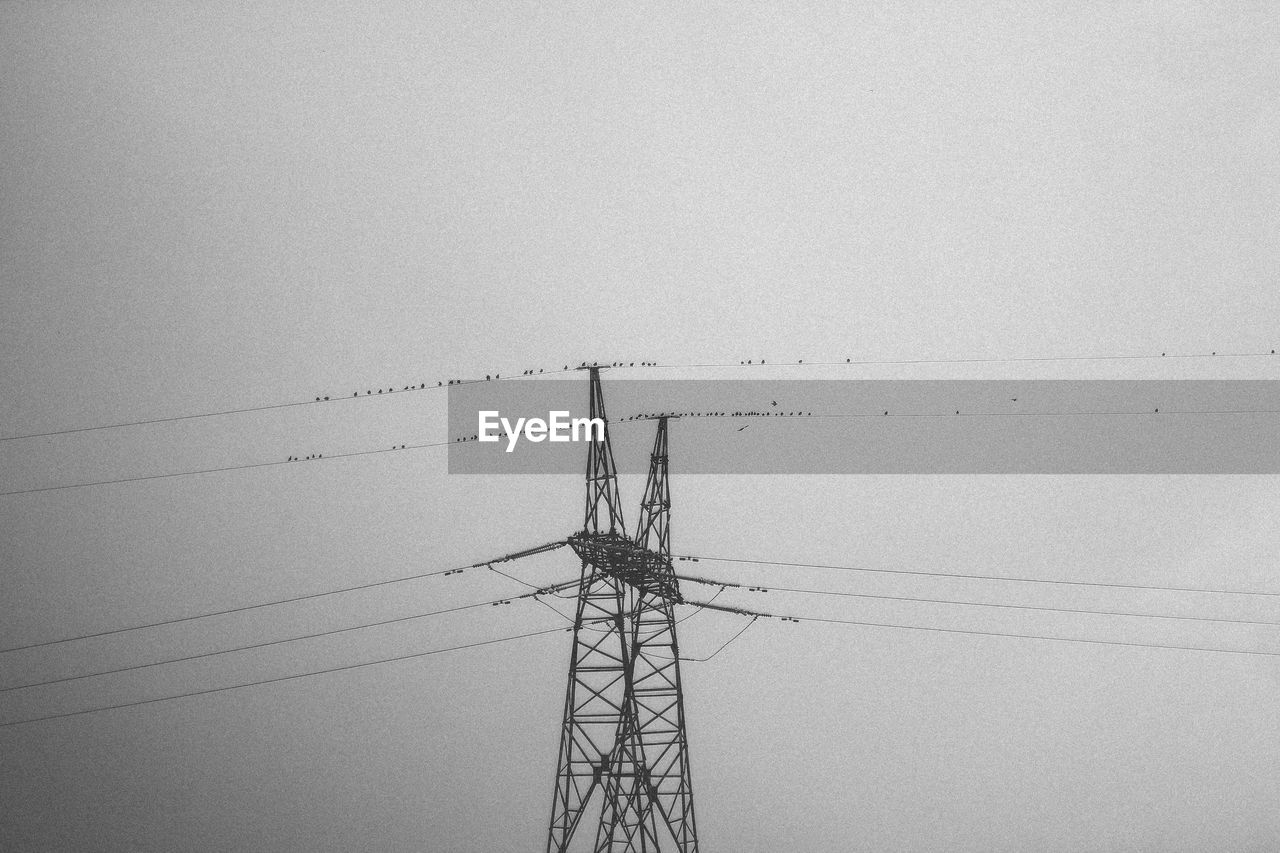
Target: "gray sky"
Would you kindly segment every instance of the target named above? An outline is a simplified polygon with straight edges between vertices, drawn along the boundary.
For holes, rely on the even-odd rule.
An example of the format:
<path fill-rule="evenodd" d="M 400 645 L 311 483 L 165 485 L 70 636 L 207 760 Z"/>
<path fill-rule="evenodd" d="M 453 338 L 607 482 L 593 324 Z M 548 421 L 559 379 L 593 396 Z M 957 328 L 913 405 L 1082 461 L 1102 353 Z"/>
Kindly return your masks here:
<path fill-rule="evenodd" d="M 1278 347 L 1278 22 L 1269 4 L 1153 4 L 717 5 L 57 3 L 5 2 L 0 16 L 0 436 L 256 405 L 589 360 L 710 362 L 1265 351 Z M 1280 842 L 1276 660 L 762 620 L 713 661 L 685 669 L 699 831 L 706 851 L 1271 850 Z M 260 687 L 0 730 L 0 847 L 13 850 L 530 850 L 544 845 L 569 647 L 562 634 Z M 447 477 L 443 451 L 426 450 L 0 498 L 0 645 L 7 646 L 465 564 L 565 536 L 580 522 L 581 483 L 570 477 Z M 679 424 L 672 431 L 675 551 L 711 555 L 1151 584 L 1280 590 L 1276 477 L 679 477 Z M 444 394 L 421 394 L 0 443 L 0 491 L 437 441 L 444 437 Z M 147 698 L 554 627 L 549 611 L 525 602 L 210 660 L 0 695 L 3 720 Z M 522 591 L 513 581 L 474 572 L 300 605 L 0 657 L 0 686 L 464 604 Z M 790 612 L 975 629 L 1280 650 L 1280 629 L 974 610 L 769 594 L 768 604 Z M 1273 600 L 1042 588 L 703 564 L 703 572 L 757 583 L 1280 621 Z M 805 378 L 1280 378 L 1266 358 L 795 370 Z M 705 612 L 681 627 L 683 648 L 702 657 L 742 627 L 740 618 Z M 535 584 L 573 577 L 577 567 L 564 551 L 513 567 Z M 665 370 L 644 378 L 742 377 L 746 372 Z M 621 483 L 632 521 L 641 482 Z"/>

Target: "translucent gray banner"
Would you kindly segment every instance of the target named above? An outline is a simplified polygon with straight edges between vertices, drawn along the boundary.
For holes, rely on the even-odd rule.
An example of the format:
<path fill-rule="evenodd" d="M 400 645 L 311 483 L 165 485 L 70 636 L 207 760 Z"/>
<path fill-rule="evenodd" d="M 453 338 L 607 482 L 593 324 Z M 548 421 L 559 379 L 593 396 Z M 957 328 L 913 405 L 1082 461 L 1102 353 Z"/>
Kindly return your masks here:
<path fill-rule="evenodd" d="M 1280 474 L 1280 381 L 1260 380 L 999 380 L 610 380 L 606 371 L 602 383 L 609 433 L 619 474 L 645 473 L 658 415 L 669 415 L 670 465 L 674 474 Z M 588 417 L 588 383 L 585 371 L 579 380 L 509 380 L 461 384 L 449 388 L 449 472 L 457 474 L 583 474 L 587 454 L 586 431 L 580 423 L 576 442 L 568 422 Z M 497 413 L 487 416 L 493 441 L 481 441 L 481 412 Z M 529 418 L 549 422 L 547 429 L 529 428 Z M 514 443 L 499 419 L 518 432 Z"/>

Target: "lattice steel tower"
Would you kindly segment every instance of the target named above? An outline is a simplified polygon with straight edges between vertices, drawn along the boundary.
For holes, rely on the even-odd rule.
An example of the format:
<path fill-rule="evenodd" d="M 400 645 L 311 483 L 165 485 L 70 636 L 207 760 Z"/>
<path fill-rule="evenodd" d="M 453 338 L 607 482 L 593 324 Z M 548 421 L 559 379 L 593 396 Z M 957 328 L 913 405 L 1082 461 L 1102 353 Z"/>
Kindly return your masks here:
<path fill-rule="evenodd" d="M 593 850 L 599 852 L 671 850 L 692 853 L 698 850 L 673 607 L 682 600 L 670 553 L 667 418 L 657 418 L 657 430 L 636 538 L 626 535 L 598 368 L 590 368 L 590 417 L 605 421 L 604 436 L 589 443 L 586 476 L 587 495 L 583 530 L 568 539 L 582 563 L 553 807 L 547 846 L 548 853 L 567 853 L 594 793 L 600 791 L 600 809 Z"/>

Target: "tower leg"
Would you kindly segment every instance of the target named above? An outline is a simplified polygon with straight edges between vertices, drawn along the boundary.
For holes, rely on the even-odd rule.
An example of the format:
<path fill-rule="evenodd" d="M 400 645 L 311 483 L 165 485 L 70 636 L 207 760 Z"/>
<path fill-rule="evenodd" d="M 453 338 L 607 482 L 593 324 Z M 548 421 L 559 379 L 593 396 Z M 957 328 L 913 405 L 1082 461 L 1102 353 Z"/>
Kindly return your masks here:
<path fill-rule="evenodd" d="M 673 599 L 638 590 L 631 612 L 632 676 L 627 685 L 633 694 L 651 801 L 680 853 L 696 853 L 698 846 Z M 659 418 L 637 533 L 637 547 L 659 555 L 670 582 L 657 587 L 678 590 L 671 561 L 670 530 L 670 495 L 668 445 L 668 418 Z"/>
<path fill-rule="evenodd" d="M 548 853 L 566 853 L 587 804 L 596 788 L 606 779 L 623 720 L 626 675 L 630 658 L 624 614 L 624 593 L 621 582 L 596 570 L 584 562 L 579 589 L 557 771 L 557 779 L 547 846 Z"/>

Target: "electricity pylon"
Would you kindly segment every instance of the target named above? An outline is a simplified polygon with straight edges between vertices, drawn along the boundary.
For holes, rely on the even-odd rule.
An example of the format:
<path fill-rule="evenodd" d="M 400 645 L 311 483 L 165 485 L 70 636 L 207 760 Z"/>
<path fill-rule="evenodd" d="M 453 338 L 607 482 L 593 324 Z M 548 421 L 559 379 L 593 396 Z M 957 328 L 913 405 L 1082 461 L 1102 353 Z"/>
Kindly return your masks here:
<path fill-rule="evenodd" d="M 597 788 L 602 794 L 594 849 L 598 853 L 675 851 L 693 853 L 698 850 L 673 605 L 682 601 L 671 558 L 669 521 L 670 509 L 666 417 L 659 418 L 636 538 L 626 535 L 598 370 L 590 368 L 590 417 L 602 419 L 606 429 L 589 443 L 586 476 L 587 495 L 583 530 L 568 538 L 582 562 L 553 807 L 547 853 L 566 853 Z"/>

